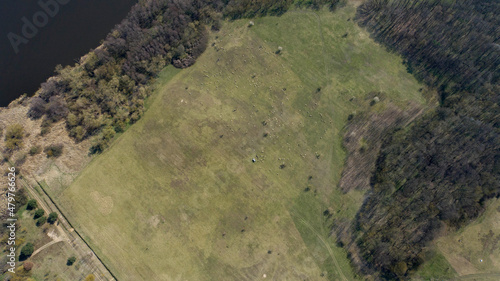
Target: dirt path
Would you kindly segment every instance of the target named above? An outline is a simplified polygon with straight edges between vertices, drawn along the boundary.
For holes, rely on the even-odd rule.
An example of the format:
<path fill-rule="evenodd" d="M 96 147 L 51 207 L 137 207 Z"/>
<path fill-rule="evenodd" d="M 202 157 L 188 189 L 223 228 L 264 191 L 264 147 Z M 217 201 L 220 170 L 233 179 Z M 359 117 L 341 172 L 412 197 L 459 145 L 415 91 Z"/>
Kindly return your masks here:
<path fill-rule="evenodd" d="M 467 275 L 461 276 L 456 278 L 456 280 L 500 280 L 500 272 L 496 273 L 480 273 Z M 487 279 L 481 279 L 483 278 L 489 278 Z"/>
<path fill-rule="evenodd" d="M 343 273 L 341 268 L 330 246 L 327 241 L 323 238 L 321 234 L 316 231 L 305 219 L 299 218 L 300 222 L 312 231 L 322 243 L 332 259 L 337 270 L 342 280 L 346 281 L 348 280 Z M 311 11 L 296 10 L 294 11 L 288 11 L 292 13 L 309 14 L 313 14 L 317 19 L 318 26 L 318 30 L 322 47 L 322 54 L 324 63 L 325 71 L 325 75 L 328 79 L 330 75 L 329 70 L 328 60 L 326 54 L 325 47 L 325 43 L 321 21 L 321 17 L 315 12 Z M 329 159 L 327 166 L 327 170 L 331 170 L 332 163 L 334 150 L 333 151 L 333 144 L 328 151 Z M 330 181 L 331 186 L 335 186 Z"/>
<path fill-rule="evenodd" d="M 312 231 L 322 243 L 329 253 L 329 254 L 333 261 L 337 269 L 337 271 L 340 275 L 342 280 L 346 281 L 348 280 L 343 273 L 341 268 L 335 256 L 334 255 L 333 251 L 328 243 L 324 239 L 307 221 L 302 218 L 299 218 L 300 222 L 302 223 Z"/>
<path fill-rule="evenodd" d="M 36 251 L 35 250 L 31 256 L 32 257 L 34 256 L 43 250 L 59 242 L 61 242 L 64 240 L 60 239 L 56 239 L 46 244 L 39 248 Z"/>

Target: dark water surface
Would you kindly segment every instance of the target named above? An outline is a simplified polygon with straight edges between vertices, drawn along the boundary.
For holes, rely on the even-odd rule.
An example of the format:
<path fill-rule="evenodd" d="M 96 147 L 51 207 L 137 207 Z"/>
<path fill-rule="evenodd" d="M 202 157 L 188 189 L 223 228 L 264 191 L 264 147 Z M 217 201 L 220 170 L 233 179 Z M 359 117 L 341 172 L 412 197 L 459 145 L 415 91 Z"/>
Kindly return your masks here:
<path fill-rule="evenodd" d="M 24 93 L 31 95 L 39 88 L 40 84 L 53 74 L 56 65 L 72 65 L 83 55 L 93 48 L 97 47 L 113 27 L 123 19 L 137 0 L 0 0 L 0 106 L 5 106 Z M 45 3 L 45 9 L 41 6 Z"/>

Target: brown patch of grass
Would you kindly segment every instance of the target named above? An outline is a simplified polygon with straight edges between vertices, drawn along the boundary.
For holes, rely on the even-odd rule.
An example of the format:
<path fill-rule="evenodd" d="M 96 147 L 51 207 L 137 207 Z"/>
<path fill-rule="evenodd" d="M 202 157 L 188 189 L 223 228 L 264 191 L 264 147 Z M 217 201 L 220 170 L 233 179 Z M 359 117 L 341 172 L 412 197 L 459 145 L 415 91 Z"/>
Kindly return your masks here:
<path fill-rule="evenodd" d="M 343 145 L 347 151 L 348 155 L 339 185 L 343 192 L 347 192 L 354 189 L 363 190 L 367 190 L 370 186 L 370 179 L 375 167 L 376 160 L 380 150 L 385 135 L 395 129 L 402 126 L 412 120 L 421 113 L 421 107 L 415 103 L 410 104 L 406 109 L 402 109 L 389 102 L 380 101 L 379 103 L 386 103 L 374 106 L 361 113 L 350 115 L 348 124 L 345 129 Z M 378 107 L 384 107 L 380 113 Z"/>

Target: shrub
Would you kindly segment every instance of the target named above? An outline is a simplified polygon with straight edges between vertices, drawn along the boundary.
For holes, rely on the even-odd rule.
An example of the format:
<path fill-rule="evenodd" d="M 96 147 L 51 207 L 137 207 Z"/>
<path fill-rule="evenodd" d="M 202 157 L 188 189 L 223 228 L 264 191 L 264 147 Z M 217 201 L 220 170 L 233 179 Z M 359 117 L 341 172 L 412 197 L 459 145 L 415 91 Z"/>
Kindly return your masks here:
<path fill-rule="evenodd" d="M 43 216 L 44 214 L 44 210 L 42 209 L 38 209 L 35 211 L 34 218 L 35 219 L 37 219 Z"/>
<path fill-rule="evenodd" d="M 32 118 L 33 119 L 38 119 L 42 117 L 45 113 L 46 109 L 46 103 L 42 98 L 38 97 L 33 97 L 31 101 L 30 108 L 28 112 L 28 117 Z"/>
<path fill-rule="evenodd" d="M 40 153 L 41 151 L 41 147 L 37 145 L 38 146 L 34 146 L 30 148 L 29 154 L 32 156 L 33 156 Z"/>
<path fill-rule="evenodd" d="M 94 275 L 93 274 L 89 274 L 85 279 L 85 281 L 94 281 L 95 279 Z"/>
<path fill-rule="evenodd" d="M 5 145 L 7 149 L 11 151 L 16 150 L 22 148 L 23 144 L 22 140 L 24 136 L 24 128 L 19 124 L 15 124 L 8 127 L 6 132 L 5 139 Z"/>
<path fill-rule="evenodd" d="M 46 113 L 48 118 L 53 122 L 59 121 L 60 120 L 64 118 L 68 115 L 68 107 L 63 97 L 59 96 L 51 96 L 48 104 Z"/>
<path fill-rule="evenodd" d="M 33 263 L 28 261 L 24 262 L 23 266 L 24 270 L 29 271 L 33 268 Z"/>
<path fill-rule="evenodd" d="M 17 206 L 22 206 L 28 203 L 28 198 L 26 194 L 26 192 L 24 188 L 19 188 L 16 193 L 16 198 Z"/>
<path fill-rule="evenodd" d="M 100 153 L 104 151 L 109 145 L 109 144 L 116 133 L 112 126 L 106 126 L 102 131 L 102 133 L 93 141 L 92 146 L 90 149 L 91 153 Z"/>
<path fill-rule="evenodd" d="M 58 217 L 57 213 L 53 212 L 51 213 L 50 213 L 47 221 L 49 222 L 47 223 L 53 224 L 57 221 Z"/>
<path fill-rule="evenodd" d="M 40 136 L 44 136 L 50 132 L 50 127 L 48 126 L 44 126 L 42 125 L 40 133 Z"/>
<path fill-rule="evenodd" d="M 76 141 L 82 141 L 85 136 L 86 132 L 84 128 L 81 126 L 76 126 L 70 130 L 70 136 L 76 139 Z"/>
<path fill-rule="evenodd" d="M 36 226 L 40 227 L 41 226 L 46 223 L 47 219 L 47 217 L 43 216 L 39 218 L 36 223 Z"/>
<path fill-rule="evenodd" d="M 37 208 L 37 201 L 34 199 L 32 199 L 28 201 L 27 206 L 27 210 L 32 210 Z"/>
<path fill-rule="evenodd" d="M 21 250 L 19 258 L 19 261 L 23 261 L 30 257 L 34 251 L 34 245 L 31 243 L 27 243 Z"/>
<path fill-rule="evenodd" d="M 63 145 L 61 144 L 54 144 L 44 148 L 44 152 L 46 153 L 47 157 L 48 158 L 52 157 L 56 158 L 62 155 L 63 151 Z"/>
<path fill-rule="evenodd" d="M 73 257 L 68 258 L 66 265 L 69 266 L 73 265 L 76 260 L 76 257 L 72 256 Z"/>

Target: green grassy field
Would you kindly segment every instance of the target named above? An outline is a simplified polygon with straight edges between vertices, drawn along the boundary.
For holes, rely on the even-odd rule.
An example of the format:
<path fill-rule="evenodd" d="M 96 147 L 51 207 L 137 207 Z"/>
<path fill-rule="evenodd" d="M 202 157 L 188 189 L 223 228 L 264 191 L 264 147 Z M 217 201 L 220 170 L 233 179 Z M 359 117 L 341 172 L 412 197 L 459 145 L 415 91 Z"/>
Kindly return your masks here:
<path fill-rule="evenodd" d="M 500 199 L 491 199 L 487 204 L 486 212 L 475 221 L 455 233 L 451 233 L 438 239 L 436 242 L 437 247 L 455 270 L 456 270 L 463 280 L 498 280 L 500 279 Z"/>
<path fill-rule="evenodd" d="M 500 279 L 500 249 L 498 246 L 500 242 L 500 199 L 493 199 L 487 203 L 486 212 L 475 221 L 456 232 L 451 232 L 437 239 L 431 247 L 434 251 L 435 255 L 428 260 L 419 269 L 414 276 L 414 280 L 482 280 L 487 281 Z"/>
<path fill-rule="evenodd" d="M 225 22 L 220 32 L 211 35 L 208 49 L 191 68 L 180 71 L 168 67 L 158 80 L 156 93 L 148 101 L 149 108 L 142 119 L 118 138 L 106 152 L 95 158 L 73 183 L 62 192 L 52 193 L 71 221 L 120 280 L 257 280 L 266 278 L 272 280 L 355 280 L 344 250 L 336 246 L 323 212 L 329 207 L 335 217 L 352 217 L 361 203 L 362 194 L 355 192 L 344 195 L 336 188 L 345 158 L 342 146 L 342 131 L 347 115 L 368 105 L 364 98 L 371 91 L 383 91 L 388 100 L 403 107 L 410 101 L 425 103 L 418 90 L 421 86 L 405 69 L 399 57 L 386 51 L 370 39 L 367 33 L 353 23 L 354 7 L 349 6 L 334 12 L 291 11 L 280 17 L 254 18 L 255 26 L 248 27 L 248 20 Z"/>
<path fill-rule="evenodd" d="M 443 255 L 439 251 L 428 253 L 432 255 L 432 256 L 428 258 L 426 262 L 420 267 L 415 275 L 412 279 L 415 280 L 451 280 L 457 277 L 457 273 L 456 272 Z"/>
<path fill-rule="evenodd" d="M 22 266 L 23 262 L 18 262 L 16 272 L 17 277 L 24 276 L 26 279 L 29 275 L 34 281 L 49 280 L 61 281 L 64 280 L 83 280 L 85 276 L 91 272 L 91 268 L 85 263 L 85 257 L 79 256 L 73 248 L 67 243 L 62 241 L 46 247 L 39 252 L 27 259 L 35 265 L 30 272 L 23 271 Z M 17 232 L 18 257 L 22 248 L 27 242 L 33 243 L 36 250 L 53 241 L 49 236 L 57 235 L 57 230 L 54 226 L 47 223 L 41 226 L 36 226 L 36 222 L 33 218 L 35 210 L 27 211 L 25 205 L 19 212 L 18 226 L 20 226 Z M 67 259 L 72 256 L 78 257 L 75 263 L 71 266 L 66 265 Z M 7 272 L 0 276 L 0 280 L 5 280 L 11 273 Z"/>

